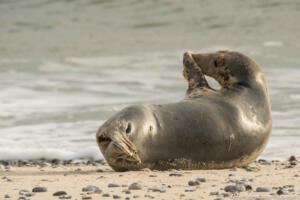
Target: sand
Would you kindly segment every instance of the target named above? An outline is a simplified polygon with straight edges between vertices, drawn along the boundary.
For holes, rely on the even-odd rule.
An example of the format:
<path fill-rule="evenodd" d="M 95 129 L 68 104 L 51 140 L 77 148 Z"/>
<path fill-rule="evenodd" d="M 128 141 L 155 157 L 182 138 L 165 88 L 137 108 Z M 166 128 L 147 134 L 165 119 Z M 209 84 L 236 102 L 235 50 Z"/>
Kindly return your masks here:
<path fill-rule="evenodd" d="M 195 170 L 191 171 L 183 170 L 158 171 L 146 169 L 140 171 L 114 172 L 108 165 L 90 166 L 86 165 L 76 166 L 54 166 L 40 167 L 34 166 L 12 167 L 9 169 L 0 169 L 0 199 L 29 199 L 36 200 L 59 199 L 59 197 L 52 195 L 58 191 L 64 191 L 74 199 L 80 200 L 85 198 L 90 199 L 129 199 L 164 199 L 168 200 L 173 199 L 257 199 L 300 199 L 300 163 L 296 161 L 292 163 L 288 162 L 278 162 L 256 162 L 245 168 L 236 168 L 220 170 Z M 99 187 L 101 191 L 93 192 L 82 192 L 82 188 L 91 185 Z M 240 186 L 240 191 L 230 192 L 225 192 L 224 188 L 229 185 L 235 185 Z M 37 186 L 44 187 L 48 190 L 44 192 L 33 193 L 32 189 Z M 128 188 L 134 182 L 143 187 L 139 190 L 128 190 Z M 19 194 L 20 190 L 28 190 L 34 196 L 26 197 Z M 271 191 L 266 192 L 256 192 L 257 187 L 265 187 Z M 192 186 L 188 185 L 190 181 L 194 181 L 198 178 L 205 178 L 197 182 Z M 115 184 L 120 187 L 107 187 L 110 183 Z M 276 194 L 279 190 L 286 194 L 280 195 Z M 106 195 L 110 197 L 104 197 Z"/>

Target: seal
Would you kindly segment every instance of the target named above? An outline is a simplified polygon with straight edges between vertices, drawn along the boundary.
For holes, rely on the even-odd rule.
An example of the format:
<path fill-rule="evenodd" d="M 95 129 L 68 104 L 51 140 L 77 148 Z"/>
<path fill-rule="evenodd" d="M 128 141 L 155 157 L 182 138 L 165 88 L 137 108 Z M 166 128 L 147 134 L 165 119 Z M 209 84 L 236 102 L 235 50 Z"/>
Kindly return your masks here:
<path fill-rule="evenodd" d="M 135 105 L 125 108 L 106 121 L 99 129 L 96 135 L 98 145 L 104 157 L 112 168 L 117 171 L 136 170 L 146 167 L 153 169 L 163 170 L 172 168 L 181 169 L 217 169 L 246 166 L 257 158 L 264 149 L 271 134 L 272 124 L 270 102 L 264 75 L 258 64 L 247 56 L 239 52 L 226 50 L 222 50 L 214 53 L 201 53 L 185 52 L 183 60 L 183 75 L 188 83 L 188 88 L 184 99 L 178 102 L 160 105 Z M 219 90 L 211 89 L 204 75 L 212 77 L 222 86 Z"/>

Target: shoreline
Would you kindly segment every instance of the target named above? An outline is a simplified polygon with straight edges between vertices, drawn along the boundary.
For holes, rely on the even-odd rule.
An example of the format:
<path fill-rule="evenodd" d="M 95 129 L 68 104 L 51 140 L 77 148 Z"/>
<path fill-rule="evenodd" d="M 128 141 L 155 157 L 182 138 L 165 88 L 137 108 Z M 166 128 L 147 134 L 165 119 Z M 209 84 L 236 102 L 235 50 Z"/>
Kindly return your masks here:
<path fill-rule="evenodd" d="M 75 160 L 63 161 L 55 159 L 51 160 L 40 159 L 42 160 L 28 161 L 0 161 L 0 199 L 16 199 L 30 200 L 49 199 L 128 199 L 211 199 L 215 200 L 228 199 L 295 199 L 300 199 L 300 164 L 297 160 L 283 161 L 271 161 L 262 160 L 256 161 L 248 166 L 243 168 L 236 168 L 216 170 L 177 170 L 173 169 L 165 171 L 161 171 L 146 169 L 139 171 L 117 172 L 113 171 L 103 160 Z"/>

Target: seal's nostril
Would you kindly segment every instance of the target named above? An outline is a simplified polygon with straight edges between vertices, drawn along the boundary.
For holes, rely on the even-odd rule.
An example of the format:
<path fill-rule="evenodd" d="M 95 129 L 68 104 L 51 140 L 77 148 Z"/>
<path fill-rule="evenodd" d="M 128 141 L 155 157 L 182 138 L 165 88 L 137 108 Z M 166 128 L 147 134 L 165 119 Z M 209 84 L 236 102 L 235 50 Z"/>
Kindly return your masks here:
<path fill-rule="evenodd" d="M 98 142 L 100 143 L 107 142 L 111 142 L 111 139 L 108 137 L 107 137 L 102 136 L 98 137 Z"/>
<path fill-rule="evenodd" d="M 131 131 L 131 127 L 132 129 L 131 124 L 132 123 L 128 123 L 126 130 L 126 132 L 128 135 Z"/>

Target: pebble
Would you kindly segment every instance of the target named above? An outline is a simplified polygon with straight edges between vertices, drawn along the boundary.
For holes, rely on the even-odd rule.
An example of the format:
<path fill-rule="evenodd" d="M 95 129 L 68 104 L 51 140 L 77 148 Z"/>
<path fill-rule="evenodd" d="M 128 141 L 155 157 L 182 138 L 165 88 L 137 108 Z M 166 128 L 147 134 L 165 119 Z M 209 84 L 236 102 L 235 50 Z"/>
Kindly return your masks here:
<path fill-rule="evenodd" d="M 82 187 L 82 192 L 102 192 L 102 191 L 99 187 L 91 185 L 89 185 L 87 186 L 83 188 Z"/>
<path fill-rule="evenodd" d="M 280 188 L 276 193 L 279 195 L 287 195 L 288 193 L 288 191 L 286 189 L 282 188 Z"/>
<path fill-rule="evenodd" d="M 110 194 L 106 193 L 105 193 L 101 196 L 104 197 L 110 197 Z"/>
<path fill-rule="evenodd" d="M 133 198 L 140 198 L 140 196 L 138 195 L 134 195 Z"/>
<path fill-rule="evenodd" d="M 58 191 L 54 193 L 53 192 L 53 196 L 59 196 L 66 195 L 68 194 L 64 191 Z"/>
<path fill-rule="evenodd" d="M 95 172 L 100 172 L 98 173 L 105 172 L 101 169 L 99 169 Z"/>
<path fill-rule="evenodd" d="M 230 195 L 230 193 L 222 193 L 223 197 L 229 197 Z"/>
<path fill-rule="evenodd" d="M 47 192 L 47 188 L 45 187 L 34 187 L 32 190 L 32 192 L 36 193 L 43 192 Z"/>
<path fill-rule="evenodd" d="M 179 177 L 183 176 L 183 174 L 175 173 L 170 173 L 169 176 L 172 176 Z"/>
<path fill-rule="evenodd" d="M 120 187 L 120 185 L 119 184 L 115 184 L 111 183 L 107 185 L 109 186 L 107 187 Z"/>
<path fill-rule="evenodd" d="M 19 193 L 19 195 L 29 197 L 34 196 L 27 190 L 20 190 Z"/>
<path fill-rule="evenodd" d="M 130 200 L 130 197 L 126 197 L 125 200 Z"/>
<path fill-rule="evenodd" d="M 217 191 L 212 191 L 214 192 L 210 192 L 210 195 L 219 195 L 219 192 Z"/>
<path fill-rule="evenodd" d="M 113 199 L 121 199 L 122 197 L 118 195 L 113 195 Z"/>
<path fill-rule="evenodd" d="M 127 188 L 130 190 L 142 190 L 142 185 L 138 183 L 133 183 Z"/>
<path fill-rule="evenodd" d="M 196 181 L 201 182 L 206 182 L 206 179 L 204 178 L 197 178 Z"/>
<path fill-rule="evenodd" d="M 235 185 L 229 185 L 224 188 L 225 191 L 228 192 L 234 193 L 237 192 L 241 192 L 245 191 L 245 186 L 241 184 L 237 184 Z"/>
<path fill-rule="evenodd" d="M 126 194 L 131 194 L 130 190 L 124 190 L 121 192 L 124 192 Z"/>
<path fill-rule="evenodd" d="M 213 199 L 216 200 L 224 200 L 221 198 L 215 198 L 217 199 Z"/>
<path fill-rule="evenodd" d="M 157 177 L 157 175 L 149 175 L 149 177 Z"/>
<path fill-rule="evenodd" d="M 91 199 L 93 198 L 90 196 L 82 196 L 82 200 L 86 200 Z"/>
<path fill-rule="evenodd" d="M 269 192 L 272 190 L 268 187 L 257 187 L 256 190 L 256 192 Z"/>
<path fill-rule="evenodd" d="M 71 199 L 73 197 L 69 195 L 62 195 L 58 197 L 60 198 L 58 199 Z"/>
<path fill-rule="evenodd" d="M 200 182 L 198 181 L 189 181 L 188 184 L 190 186 L 195 186 L 200 185 Z"/>
<path fill-rule="evenodd" d="M 247 191 L 251 191 L 252 190 L 252 186 L 247 184 L 245 186 L 245 190 Z"/>
<path fill-rule="evenodd" d="M 3 198 L 11 198 L 11 196 L 7 194 L 3 196 L 5 197 Z"/>

